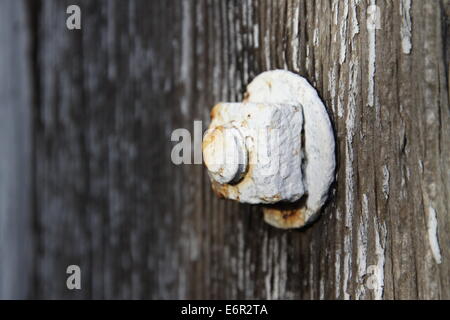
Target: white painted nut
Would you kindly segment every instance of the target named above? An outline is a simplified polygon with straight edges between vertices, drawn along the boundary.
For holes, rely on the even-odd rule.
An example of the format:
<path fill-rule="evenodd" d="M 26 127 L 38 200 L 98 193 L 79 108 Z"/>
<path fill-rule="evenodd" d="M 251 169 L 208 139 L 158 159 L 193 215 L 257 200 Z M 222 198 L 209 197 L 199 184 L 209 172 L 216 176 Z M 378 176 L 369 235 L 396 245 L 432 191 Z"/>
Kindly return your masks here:
<path fill-rule="evenodd" d="M 215 106 L 211 113 L 212 121 L 203 143 L 203 155 L 214 190 L 219 196 L 245 203 L 264 205 L 263 209 L 265 221 L 274 226 L 287 229 L 301 227 L 313 221 L 326 200 L 329 187 L 334 179 L 335 161 L 335 144 L 331 123 L 326 110 L 316 91 L 304 78 L 287 71 L 276 70 L 263 73 L 254 79 L 247 87 L 246 99 L 241 103 L 221 103 Z"/>
<path fill-rule="evenodd" d="M 303 125 L 302 107 L 298 106 L 270 103 L 245 103 L 221 103 L 212 108 L 213 119 L 210 125 L 210 133 L 206 134 L 203 145 L 204 160 L 212 180 L 214 189 L 225 198 L 251 204 L 272 204 L 281 201 L 295 202 L 303 196 L 305 190 L 301 167 L 302 160 L 301 139 L 301 133 Z M 232 181 L 236 183 L 228 183 L 237 167 L 234 162 L 237 158 L 233 146 L 235 136 L 243 137 L 244 147 L 248 155 L 248 161 L 241 163 L 240 177 Z M 238 131 L 239 133 L 220 134 L 221 137 L 227 137 L 225 143 L 218 139 L 214 139 L 228 147 L 227 157 L 222 155 L 222 149 L 216 148 L 217 143 L 211 146 L 211 138 L 217 138 L 216 132 L 222 132 L 225 128 L 229 128 L 226 132 Z M 217 158 L 229 162 L 220 166 L 210 165 L 213 158 L 217 163 Z M 218 170 L 230 172 L 230 175 L 218 174 Z"/>

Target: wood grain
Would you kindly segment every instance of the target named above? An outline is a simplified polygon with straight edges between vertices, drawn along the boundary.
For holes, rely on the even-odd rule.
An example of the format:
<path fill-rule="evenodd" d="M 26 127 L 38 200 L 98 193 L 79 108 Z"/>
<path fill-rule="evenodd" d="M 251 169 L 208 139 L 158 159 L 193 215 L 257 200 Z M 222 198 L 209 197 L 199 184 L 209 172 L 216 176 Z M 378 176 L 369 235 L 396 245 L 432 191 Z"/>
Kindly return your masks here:
<path fill-rule="evenodd" d="M 450 148 L 448 62 L 448 25 L 449 1 L 410 1 L 319 0 L 167 1 L 43 1 L 33 5 L 36 44 L 36 84 L 39 98 L 34 105 L 35 149 L 36 247 L 34 296 L 40 298 L 221 298 L 314 299 L 450 299 Z M 262 71 L 278 68 L 291 70 L 307 78 L 317 88 L 327 107 L 336 132 L 338 168 L 336 181 L 321 219 L 306 230 L 285 232 L 263 224 L 260 208 L 218 199 L 213 195 L 205 169 L 199 165 L 174 166 L 170 159 L 172 130 L 183 127 L 193 132 L 193 120 L 201 120 L 207 128 L 211 106 L 220 101 L 241 101 L 247 83 Z M 65 289 L 66 266 L 78 263 L 82 270 L 82 291 L 72 292 Z M 79 4 L 82 11 L 82 30 L 72 31 L 65 29 L 65 8 L 70 4 Z M 380 29 L 367 29 L 367 8 L 372 2 L 380 9 Z M 402 40 L 408 42 L 410 28 L 411 51 L 407 54 Z"/>

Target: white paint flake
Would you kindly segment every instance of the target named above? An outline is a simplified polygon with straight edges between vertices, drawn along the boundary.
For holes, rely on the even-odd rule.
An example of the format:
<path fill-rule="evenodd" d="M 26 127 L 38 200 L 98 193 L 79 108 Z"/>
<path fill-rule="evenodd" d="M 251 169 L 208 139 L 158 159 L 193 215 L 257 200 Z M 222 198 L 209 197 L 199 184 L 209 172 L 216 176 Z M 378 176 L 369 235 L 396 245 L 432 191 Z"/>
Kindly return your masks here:
<path fill-rule="evenodd" d="M 383 194 L 386 200 L 389 198 L 389 194 L 390 190 L 389 187 L 390 173 L 388 168 L 387 165 L 384 165 L 383 168 L 383 187 L 382 185 Z"/>
<path fill-rule="evenodd" d="M 345 223 L 347 227 L 351 227 L 352 217 L 353 217 L 354 191 L 354 176 L 353 163 L 354 159 L 353 144 L 353 140 L 355 132 L 356 95 L 355 94 L 358 84 L 358 63 L 352 59 L 350 63 L 349 96 L 347 115 L 345 123 L 346 123 L 346 159 L 345 163 L 346 181 L 346 191 L 345 189 L 346 197 L 346 221 Z"/>
<path fill-rule="evenodd" d="M 341 251 L 340 248 L 336 248 L 335 257 L 335 297 L 338 299 L 340 295 L 340 275 L 341 277 L 340 266 L 341 262 L 340 259 L 341 255 Z"/>
<path fill-rule="evenodd" d="M 373 107 L 375 103 L 374 91 L 375 85 L 375 77 L 376 65 L 375 67 L 376 59 L 376 19 L 368 17 L 367 21 L 368 39 L 369 44 L 368 73 L 369 74 L 368 81 L 368 105 Z M 371 6 L 376 6 L 376 0 L 371 0 Z"/>
<path fill-rule="evenodd" d="M 349 300 L 351 298 L 349 293 L 347 292 L 348 288 L 348 282 L 350 278 L 351 280 L 352 274 L 352 267 L 351 269 L 352 261 L 351 259 L 352 255 L 351 245 L 352 246 L 351 238 L 348 234 L 344 239 L 344 266 L 343 273 L 344 277 L 343 282 L 343 290 L 344 298 L 345 300 Z"/>
<path fill-rule="evenodd" d="M 380 300 L 383 298 L 384 284 L 384 277 L 385 255 L 386 231 L 386 227 L 384 223 L 382 224 L 377 223 L 377 219 L 378 218 L 374 217 L 375 235 L 375 252 L 376 258 L 377 263 L 375 267 L 375 272 L 373 276 L 375 277 L 374 286 L 373 291 L 374 289 L 374 296 L 376 300 Z"/>
<path fill-rule="evenodd" d="M 441 252 L 438 240 L 438 228 L 437 215 L 436 211 L 433 207 L 429 206 L 428 210 L 428 214 L 427 225 L 429 242 L 432 254 L 437 264 L 441 264 L 442 260 Z"/>
<path fill-rule="evenodd" d="M 344 116 L 344 112 L 343 103 L 344 105 L 343 96 L 345 95 L 341 94 L 338 94 L 337 97 L 337 109 L 338 117 L 341 118 Z M 339 86 L 338 91 L 339 93 L 343 93 L 345 89 L 345 82 L 343 81 L 339 81 Z"/>
<path fill-rule="evenodd" d="M 332 11 L 334 14 L 334 20 L 333 20 L 335 25 L 339 24 L 338 23 L 339 7 L 339 0 L 333 0 L 332 7 Z"/>
<path fill-rule="evenodd" d="M 357 16 L 357 12 L 356 9 L 360 1 L 361 0 L 353 0 L 351 3 L 352 20 L 352 29 L 351 27 L 352 33 L 352 40 L 355 36 L 355 35 L 359 34 L 360 31 L 359 24 Z"/>
<path fill-rule="evenodd" d="M 330 69 L 328 74 L 328 78 L 329 82 L 328 81 L 328 86 L 330 89 L 330 94 L 333 99 L 332 98 L 332 102 L 334 102 L 334 98 L 336 95 L 336 85 L 337 81 L 336 78 L 337 68 L 335 64 L 333 67 L 333 68 Z M 333 108 L 333 111 L 335 112 L 337 111 Z M 335 103 L 333 103 L 333 107 L 335 105 Z"/>
<path fill-rule="evenodd" d="M 411 0 L 400 0 L 400 14 L 402 18 L 400 33 L 401 39 L 402 49 L 404 54 L 410 54 L 412 47 L 411 39 L 412 35 L 412 24 L 410 12 L 411 8 Z"/>
<path fill-rule="evenodd" d="M 316 46 L 320 45 L 319 44 L 319 29 L 317 28 L 314 29 L 313 38 L 313 44 Z"/>
<path fill-rule="evenodd" d="M 344 0 L 344 9 L 341 21 L 340 32 L 340 40 L 341 38 L 340 45 L 340 58 L 339 60 L 341 65 L 345 62 L 347 50 L 347 43 L 346 41 L 347 37 L 346 32 L 347 34 L 347 23 L 349 11 L 348 2 L 348 0 Z"/>
<path fill-rule="evenodd" d="M 255 49 L 259 48 L 259 26 L 258 24 L 254 24 L 253 27 L 253 46 Z"/>
<path fill-rule="evenodd" d="M 368 231 L 369 214 L 368 203 L 368 199 L 366 194 L 363 194 L 362 205 L 362 213 L 360 218 L 359 225 L 357 244 L 357 260 L 358 270 L 357 268 L 358 276 L 358 287 L 356 291 L 356 299 L 361 299 L 364 295 L 366 287 L 364 281 L 365 277 L 367 273 L 367 249 L 368 237 L 367 239 Z"/>
<path fill-rule="evenodd" d="M 346 146 L 345 169 L 345 204 L 346 208 L 345 217 L 345 225 L 347 229 L 344 238 L 344 270 L 343 289 L 344 299 L 351 299 L 350 295 L 347 291 L 349 279 L 352 279 L 352 231 L 351 233 L 354 211 L 354 188 L 355 184 L 353 163 L 354 161 L 354 156 L 353 139 L 355 134 L 356 110 L 356 95 L 358 91 L 358 78 L 359 64 L 355 55 L 353 54 L 349 64 L 349 80 L 348 87 L 349 97 L 345 123 L 346 125 Z"/>
<path fill-rule="evenodd" d="M 293 65 L 294 71 L 298 72 L 300 68 L 299 67 L 299 48 L 300 44 L 299 31 L 299 6 L 297 6 L 294 11 L 294 14 L 292 19 L 293 29 L 293 34 L 291 43 L 292 51 L 292 55 Z"/>

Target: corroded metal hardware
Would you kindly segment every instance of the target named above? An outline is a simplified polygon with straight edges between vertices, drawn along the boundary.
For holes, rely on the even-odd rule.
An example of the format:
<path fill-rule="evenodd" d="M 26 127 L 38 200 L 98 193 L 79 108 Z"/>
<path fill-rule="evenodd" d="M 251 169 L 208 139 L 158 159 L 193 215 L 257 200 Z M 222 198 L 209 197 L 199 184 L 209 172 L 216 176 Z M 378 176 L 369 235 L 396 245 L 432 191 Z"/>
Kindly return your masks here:
<path fill-rule="evenodd" d="M 266 222 L 276 227 L 285 229 L 301 227 L 313 221 L 326 200 L 329 188 L 334 179 L 335 163 L 335 144 L 331 123 L 324 105 L 313 87 L 302 77 L 288 71 L 276 70 L 260 74 L 248 85 L 244 101 L 240 103 L 218 103 L 211 112 L 211 123 L 203 141 L 203 156 L 212 184 L 213 189 L 219 196 L 245 203 L 262 205 Z"/>

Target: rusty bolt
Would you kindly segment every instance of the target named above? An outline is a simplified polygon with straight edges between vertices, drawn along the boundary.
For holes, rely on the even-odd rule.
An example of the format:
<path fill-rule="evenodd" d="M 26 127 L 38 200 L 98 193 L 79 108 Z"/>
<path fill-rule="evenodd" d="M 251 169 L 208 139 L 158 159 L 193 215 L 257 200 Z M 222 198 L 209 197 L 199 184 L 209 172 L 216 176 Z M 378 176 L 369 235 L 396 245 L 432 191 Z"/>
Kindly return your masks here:
<path fill-rule="evenodd" d="M 215 192 L 222 197 L 244 203 L 264 205 L 265 221 L 279 228 L 296 228 L 312 222 L 327 198 L 328 190 L 334 178 L 335 163 L 333 130 L 326 109 L 316 91 L 304 78 L 287 71 L 277 70 L 263 73 L 254 79 L 248 86 L 243 103 L 220 103 L 214 107 L 211 113 L 211 123 L 203 142 L 203 157 Z"/>

